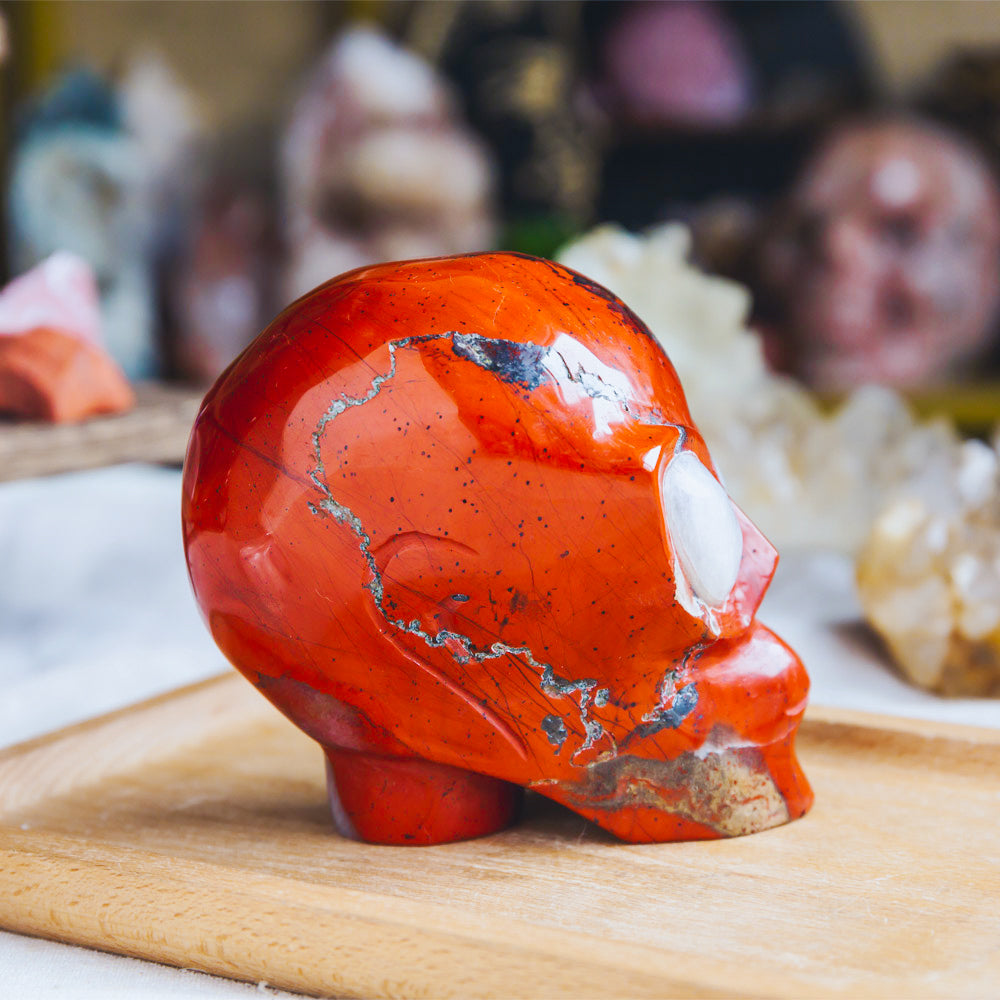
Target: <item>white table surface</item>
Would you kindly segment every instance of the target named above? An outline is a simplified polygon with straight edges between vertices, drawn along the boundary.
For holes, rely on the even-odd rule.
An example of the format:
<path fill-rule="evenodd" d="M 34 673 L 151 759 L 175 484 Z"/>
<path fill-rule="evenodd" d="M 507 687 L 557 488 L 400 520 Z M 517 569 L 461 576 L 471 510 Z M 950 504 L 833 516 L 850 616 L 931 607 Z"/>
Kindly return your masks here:
<path fill-rule="evenodd" d="M 0 726 L 0 746 L 8 745 L 230 669 L 210 640 L 192 600 L 181 551 L 179 516 L 180 473 L 155 467 L 122 467 L 0 485 Z M 797 650 L 810 669 L 813 703 L 1000 727 L 1000 700 L 944 700 L 909 687 L 884 661 L 860 628 L 850 561 L 829 553 L 786 555 L 760 616 Z M 0 994 L 7 1000 L 43 996 L 130 998 L 293 996 L 273 989 L 0 932 Z"/>

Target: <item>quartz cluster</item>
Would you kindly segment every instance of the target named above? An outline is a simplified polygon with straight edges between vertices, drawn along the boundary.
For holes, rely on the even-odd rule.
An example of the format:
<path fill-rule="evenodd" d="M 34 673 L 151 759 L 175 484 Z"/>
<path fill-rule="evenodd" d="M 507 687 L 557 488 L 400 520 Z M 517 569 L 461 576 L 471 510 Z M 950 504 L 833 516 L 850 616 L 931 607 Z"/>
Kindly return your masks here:
<path fill-rule="evenodd" d="M 1000 695 L 1000 497 L 997 447 L 970 439 L 954 451 L 954 466 L 938 497 L 901 496 L 888 504 L 878 517 L 858 560 L 859 595 L 868 620 L 884 639 L 898 664 L 912 681 L 922 687 L 949 695 Z"/>
<path fill-rule="evenodd" d="M 668 353 L 682 380 L 694 420 L 700 428 L 731 496 L 779 549 L 834 549 L 857 558 L 860 597 L 866 614 L 909 677 L 922 686 L 949 693 L 982 693 L 1000 688 L 1000 507 L 996 449 L 978 441 L 963 442 L 947 420 L 918 421 L 898 393 L 871 385 L 854 391 L 835 411 L 825 410 L 800 383 L 767 371 L 759 338 L 748 326 L 749 292 L 732 282 L 702 274 L 689 261 L 690 239 L 682 225 L 666 225 L 640 237 L 612 227 L 602 227 L 565 248 L 559 259 L 611 288 L 639 314 Z"/>

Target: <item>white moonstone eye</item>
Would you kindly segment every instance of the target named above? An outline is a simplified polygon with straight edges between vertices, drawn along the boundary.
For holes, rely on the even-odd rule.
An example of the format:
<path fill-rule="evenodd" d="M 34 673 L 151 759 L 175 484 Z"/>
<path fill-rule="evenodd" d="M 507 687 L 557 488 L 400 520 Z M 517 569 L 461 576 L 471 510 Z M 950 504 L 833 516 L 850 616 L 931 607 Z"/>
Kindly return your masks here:
<path fill-rule="evenodd" d="M 742 533 L 731 501 L 720 484 L 693 452 L 685 450 L 675 455 L 666 466 L 661 479 L 661 494 L 666 523 L 672 547 L 687 582 L 696 597 L 708 606 L 719 607 L 725 603 L 736 581 L 742 559 L 743 543 Z"/>

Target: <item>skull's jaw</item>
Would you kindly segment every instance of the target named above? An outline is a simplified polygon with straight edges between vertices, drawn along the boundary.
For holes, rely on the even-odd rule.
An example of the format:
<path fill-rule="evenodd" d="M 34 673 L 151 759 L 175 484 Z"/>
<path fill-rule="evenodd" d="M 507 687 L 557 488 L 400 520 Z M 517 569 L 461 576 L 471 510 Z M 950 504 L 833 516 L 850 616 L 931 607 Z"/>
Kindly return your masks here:
<path fill-rule="evenodd" d="M 570 764 L 564 755 L 544 758 L 564 765 L 548 772 L 517 761 L 497 758 L 496 771 L 478 762 L 484 774 L 461 766 L 469 759 L 448 745 L 415 751 L 387 729 L 371 723 L 359 709 L 290 678 L 253 674 L 255 685 L 323 748 L 328 762 L 328 792 L 335 827 L 342 835 L 373 843 L 409 845 L 444 843 L 492 834 L 517 821 L 523 784 L 566 806 L 627 842 L 642 843 L 733 837 L 768 829 L 802 816 L 812 803 L 812 792 L 793 751 L 795 735 L 804 710 L 808 682 L 800 659 L 767 628 L 756 622 L 743 638 L 712 643 L 691 666 L 691 687 L 698 689 L 698 699 L 675 725 L 617 741 L 617 753 L 600 755 L 587 764 Z"/>
<path fill-rule="evenodd" d="M 812 792 L 793 752 L 794 733 L 767 747 L 717 747 L 708 752 L 688 752 L 669 762 L 624 755 L 590 766 L 581 781 L 538 783 L 535 788 L 627 842 L 645 843 L 722 838 L 760 832 L 804 815 L 813 801 Z M 503 830 L 518 820 L 522 798 L 522 787 L 489 776 L 417 758 L 402 758 L 325 746 L 329 802 L 335 827 L 341 835 L 370 843 L 401 845 L 432 845 L 480 837 Z"/>
<path fill-rule="evenodd" d="M 586 817 L 626 842 L 645 843 L 720 838 L 744 835 L 772 828 L 802 816 L 812 804 L 813 793 L 795 755 L 793 733 L 772 744 L 760 747 L 724 747 L 686 752 L 673 760 L 663 761 L 624 755 L 589 766 L 580 781 L 538 784 L 537 790 Z"/>

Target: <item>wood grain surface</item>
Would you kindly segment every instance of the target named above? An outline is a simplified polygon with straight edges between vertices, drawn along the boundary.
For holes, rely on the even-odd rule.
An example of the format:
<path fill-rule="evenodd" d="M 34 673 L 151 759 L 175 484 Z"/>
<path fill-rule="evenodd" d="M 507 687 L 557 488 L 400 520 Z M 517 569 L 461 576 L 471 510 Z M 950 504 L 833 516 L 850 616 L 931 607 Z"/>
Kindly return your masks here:
<path fill-rule="evenodd" d="M 137 406 L 127 413 L 93 418 L 80 423 L 55 425 L 0 419 L 0 481 L 48 475 L 133 461 L 180 463 L 183 459 L 187 442 L 204 390 L 153 383 L 136 385 Z"/>
<path fill-rule="evenodd" d="M 0 927 L 319 995 L 377 997 L 856 996 L 907 997 L 996 996 L 1000 979 L 1000 732 L 813 709 L 800 733 L 802 759 L 816 789 L 816 807 L 801 822 L 737 840 L 650 846 L 623 845 L 549 801 L 531 796 L 522 825 L 483 840 L 429 848 L 373 847 L 340 839 L 327 821 L 321 754 L 241 679 L 230 675 L 0 753 Z"/>

